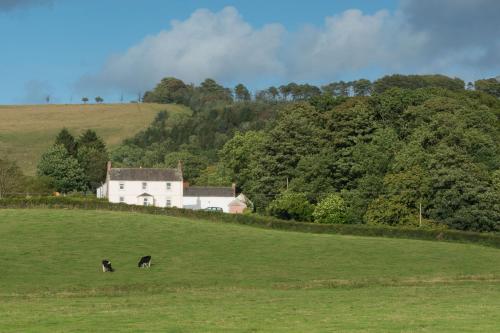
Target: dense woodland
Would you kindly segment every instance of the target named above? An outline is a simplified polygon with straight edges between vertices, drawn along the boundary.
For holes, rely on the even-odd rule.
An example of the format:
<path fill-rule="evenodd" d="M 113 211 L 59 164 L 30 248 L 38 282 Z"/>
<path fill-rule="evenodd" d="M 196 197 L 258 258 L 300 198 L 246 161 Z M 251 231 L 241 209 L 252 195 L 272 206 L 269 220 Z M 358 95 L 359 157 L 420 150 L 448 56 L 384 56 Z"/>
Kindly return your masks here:
<path fill-rule="evenodd" d="M 351 82 L 334 82 L 321 87 L 292 83 L 278 87 L 270 87 L 253 94 L 241 83 L 231 90 L 208 78 L 198 86 L 186 84 L 179 79 L 165 78 L 155 88 L 144 95 L 144 102 L 175 103 L 187 106 L 193 111 L 189 114 L 177 115 L 160 112 L 148 128 L 126 140 L 109 154 L 115 166 L 176 167 L 178 160 L 183 160 L 185 180 L 197 185 L 228 185 L 233 183 L 253 201 L 253 211 L 283 218 L 326 223 L 356 223 L 419 226 L 479 231 L 500 231 L 500 125 L 500 83 L 498 79 L 488 79 L 466 84 L 462 80 L 439 75 L 391 75 L 373 82 L 363 79 Z M 105 162 L 109 157 L 104 144 L 92 131 L 85 132 L 77 140 L 63 129 L 52 148 L 41 158 L 38 176 L 54 189 L 65 192 L 95 189 L 104 178 Z"/>
<path fill-rule="evenodd" d="M 245 86 L 240 84 L 233 89 L 225 88 L 209 78 L 198 86 L 188 85 L 176 78 L 165 78 L 155 88 L 144 95 L 144 102 L 179 103 L 190 107 L 193 114 L 170 119 L 167 113 L 160 112 L 148 129 L 127 140 L 111 154 L 114 164 L 132 166 L 175 166 L 179 159 L 185 164 L 185 176 L 190 182 L 202 185 L 224 185 L 235 181 L 239 189 L 252 199 L 255 210 L 286 218 L 318 221 L 319 207 L 329 207 L 339 215 L 331 222 L 344 223 L 380 223 L 392 225 L 421 225 L 483 231 L 500 230 L 500 189 L 499 150 L 500 82 L 496 79 L 481 80 L 466 85 L 462 80 L 439 75 L 392 75 L 373 82 L 363 79 L 352 82 L 335 82 L 321 87 L 292 83 L 259 91 L 253 97 Z"/>

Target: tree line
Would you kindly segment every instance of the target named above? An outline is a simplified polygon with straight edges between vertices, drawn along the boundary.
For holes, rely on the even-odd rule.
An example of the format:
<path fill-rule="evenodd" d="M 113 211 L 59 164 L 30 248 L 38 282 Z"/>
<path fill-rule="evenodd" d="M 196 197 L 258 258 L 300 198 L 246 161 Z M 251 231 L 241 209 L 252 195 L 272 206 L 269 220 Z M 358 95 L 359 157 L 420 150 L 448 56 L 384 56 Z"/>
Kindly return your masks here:
<path fill-rule="evenodd" d="M 498 121 L 500 105 L 495 88 L 500 85 L 496 79 L 479 80 L 466 86 L 463 80 L 439 75 L 391 75 L 372 82 L 363 79 L 351 82 L 335 82 L 321 87 L 292 83 L 259 91 L 252 97 L 245 85 L 239 84 L 232 90 L 208 78 L 198 86 L 186 84 L 179 79 L 165 78 L 152 91 L 145 93 L 144 102 L 177 103 L 191 107 L 193 114 L 173 119 L 165 112 L 158 114 L 150 127 L 127 140 L 110 154 L 117 165 L 173 167 L 178 159 L 185 161 L 185 177 L 194 184 L 225 185 L 235 181 L 240 189 L 252 199 L 258 212 L 291 219 L 333 221 L 315 210 L 319 207 L 330 207 L 336 223 L 366 223 L 396 225 L 422 225 L 484 231 L 499 230 L 500 210 L 498 203 L 500 175 L 499 170 Z"/>

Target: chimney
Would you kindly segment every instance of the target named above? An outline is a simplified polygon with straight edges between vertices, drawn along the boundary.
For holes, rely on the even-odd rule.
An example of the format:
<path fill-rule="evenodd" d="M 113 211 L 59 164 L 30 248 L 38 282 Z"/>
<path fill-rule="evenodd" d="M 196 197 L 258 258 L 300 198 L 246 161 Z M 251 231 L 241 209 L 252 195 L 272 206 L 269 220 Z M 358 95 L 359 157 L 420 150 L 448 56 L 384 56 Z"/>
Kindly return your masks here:
<path fill-rule="evenodd" d="M 236 183 L 232 183 L 233 198 L 234 197 L 236 197 Z"/>
<path fill-rule="evenodd" d="M 107 171 L 109 172 L 111 169 L 111 165 L 112 167 L 111 161 L 108 161 L 107 164 Z"/>
<path fill-rule="evenodd" d="M 185 189 L 189 187 L 189 182 L 185 180 L 183 182 L 183 189 Z"/>

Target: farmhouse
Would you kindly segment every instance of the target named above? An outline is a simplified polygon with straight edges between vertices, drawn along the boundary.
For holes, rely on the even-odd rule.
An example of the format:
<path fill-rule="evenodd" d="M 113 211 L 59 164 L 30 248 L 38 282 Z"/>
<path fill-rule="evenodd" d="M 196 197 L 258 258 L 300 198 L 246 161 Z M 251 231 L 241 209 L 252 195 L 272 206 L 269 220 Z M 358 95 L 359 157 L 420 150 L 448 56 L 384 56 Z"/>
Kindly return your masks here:
<path fill-rule="evenodd" d="M 183 180 L 182 167 L 181 162 L 175 169 L 161 168 L 112 168 L 110 162 L 108 162 L 106 181 L 97 191 L 97 198 L 107 198 L 109 202 L 162 207 L 172 207 L 185 208 L 197 210 L 210 208 L 233 213 L 241 213 L 246 206 L 245 202 L 241 200 L 244 196 L 236 197 L 236 187 L 214 187 L 189 186 L 189 183 Z"/>

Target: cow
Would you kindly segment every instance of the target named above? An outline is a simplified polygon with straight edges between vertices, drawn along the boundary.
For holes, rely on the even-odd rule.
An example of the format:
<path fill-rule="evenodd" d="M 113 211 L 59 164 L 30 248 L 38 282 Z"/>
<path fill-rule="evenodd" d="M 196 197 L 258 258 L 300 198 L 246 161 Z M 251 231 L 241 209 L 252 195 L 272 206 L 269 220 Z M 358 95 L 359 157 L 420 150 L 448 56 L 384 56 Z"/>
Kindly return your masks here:
<path fill-rule="evenodd" d="M 114 269 L 113 269 L 110 261 L 106 259 L 104 260 L 102 260 L 102 268 L 103 272 L 114 272 Z"/>
<path fill-rule="evenodd" d="M 141 268 L 149 268 L 151 265 L 151 256 L 143 256 L 138 263 L 138 267 Z"/>

